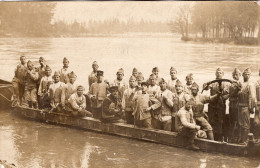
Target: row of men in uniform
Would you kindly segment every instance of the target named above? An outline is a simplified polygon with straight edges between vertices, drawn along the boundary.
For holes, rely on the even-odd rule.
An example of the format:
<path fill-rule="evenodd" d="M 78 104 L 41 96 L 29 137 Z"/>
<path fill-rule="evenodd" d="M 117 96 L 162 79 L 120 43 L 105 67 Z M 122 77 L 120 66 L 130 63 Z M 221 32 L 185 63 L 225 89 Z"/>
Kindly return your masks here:
<path fill-rule="evenodd" d="M 37 107 L 37 97 L 34 93 L 38 92 L 40 108 L 46 108 L 49 104 L 53 110 L 76 112 L 76 114 L 87 115 L 91 115 L 86 109 L 92 112 L 94 118 L 98 118 L 105 122 L 119 122 L 123 117 L 127 123 L 136 125 L 141 127 L 161 129 L 169 131 L 176 131 L 183 130 L 183 135 L 188 137 L 190 144 L 193 144 L 193 139 L 197 130 L 205 130 L 209 139 L 222 140 L 225 131 L 229 133 L 225 137 L 238 138 L 240 142 L 245 142 L 250 128 L 250 120 L 249 113 L 252 113 L 255 107 L 255 122 L 259 124 L 259 96 L 256 96 L 254 86 L 249 80 L 251 71 L 247 69 L 243 72 L 244 82 L 240 82 L 239 78 L 241 74 L 239 70 L 235 69 L 233 73 L 234 82 L 231 85 L 222 81 L 221 91 L 218 83 L 208 84 L 206 83 L 203 87 L 210 90 L 212 96 L 208 96 L 199 94 L 199 86 L 193 80 L 193 74 L 186 75 L 186 85 L 183 85 L 177 77 L 177 70 L 171 66 L 170 70 L 171 80 L 167 82 L 162 78 L 158 77 L 159 68 L 153 68 L 152 73 L 147 81 L 144 81 L 143 75 L 134 68 L 132 75 L 129 79 L 129 85 L 123 82 L 124 73 L 123 69 L 119 69 L 117 73 L 117 79 L 109 84 L 103 80 L 104 72 L 97 69 L 99 68 L 97 62 L 93 62 L 92 66 L 93 70 L 89 76 L 89 91 L 86 97 L 82 96 L 83 87 L 76 88 L 74 84 L 76 77 L 74 73 L 69 71 L 69 62 L 65 57 L 63 61 L 63 67 L 60 72 L 55 72 L 53 78 L 51 76 L 50 68 L 42 63 L 43 57 L 39 61 L 41 65 L 39 68 L 31 68 L 31 63 L 29 60 L 26 67 L 25 62 L 25 57 L 21 57 L 21 64 L 17 66 L 13 82 L 16 95 L 23 97 L 20 91 L 25 90 L 24 98 L 30 107 Z M 226 117 L 225 112 L 225 100 L 229 98 L 230 100 L 230 111 L 231 127 L 225 127 L 225 122 Z M 224 72 L 219 67 L 216 72 L 216 79 L 222 79 Z M 209 103 L 209 122 L 207 116 L 203 110 L 206 103 Z M 259 83 L 256 86 L 257 93 L 259 94 Z M 84 106 L 80 107 L 79 102 L 85 102 Z M 240 128 L 238 132 L 234 131 L 236 127 Z M 23 68 L 26 73 L 23 78 Z M 80 93 L 75 93 L 75 87 Z M 74 92 L 74 98 L 70 98 L 72 94 Z M 33 88 L 30 83 L 34 83 Z M 184 128 L 187 128 L 186 132 Z"/>

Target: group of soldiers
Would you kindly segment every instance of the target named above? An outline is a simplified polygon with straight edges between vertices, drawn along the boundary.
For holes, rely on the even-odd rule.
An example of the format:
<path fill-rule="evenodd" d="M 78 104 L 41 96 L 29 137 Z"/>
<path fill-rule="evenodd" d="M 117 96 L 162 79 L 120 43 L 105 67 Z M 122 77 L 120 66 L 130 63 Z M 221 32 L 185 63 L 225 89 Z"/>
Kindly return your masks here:
<path fill-rule="evenodd" d="M 108 82 L 104 80 L 104 72 L 100 70 L 96 60 L 92 65 L 93 70 L 88 78 L 89 84 L 89 90 L 87 94 L 84 94 L 84 86 L 76 84 L 77 75 L 69 68 L 69 59 L 63 58 L 63 66 L 60 71 L 55 71 L 52 77 L 52 69 L 47 65 L 43 56 L 39 60 L 40 66 L 35 68 L 31 61 L 26 62 L 25 56 L 20 56 L 20 62 L 15 71 L 15 77 L 13 78 L 14 98 L 20 105 L 52 111 L 65 113 L 80 117 L 87 116 L 91 116 L 104 122 L 124 122 L 139 127 L 158 129 L 177 132 L 185 138 L 188 148 L 198 150 L 198 147 L 194 145 L 194 140 L 195 136 L 207 138 L 211 140 L 226 141 L 236 143 L 246 143 L 248 134 L 250 130 L 250 114 L 254 114 L 254 130 L 255 138 L 260 138 L 260 116 L 259 112 L 260 104 L 260 79 L 255 83 L 251 82 L 250 77 L 252 71 L 248 68 L 242 72 L 243 80 L 240 79 L 241 73 L 239 69 L 235 68 L 232 74 L 234 78 L 231 80 L 223 79 L 224 72 L 220 67 L 216 71 L 216 80 L 203 84 L 203 90 L 210 90 L 210 96 L 201 94 L 198 85 L 193 78 L 193 74 L 186 75 L 186 83 L 184 84 L 179 80 L 177 70 L 173 67 L 170 68 L 170 74 L 171 78 L 168 82 L 163 78 L 159 78 L 159 71 L 158 67 L 153 68 L 148 80 L 145 80 L 141 72 L 134 68 L 129 79 L 129 83 L 124 83 L 124 71 L 121 67 L 116 74 L 116 79 L 112 82 Z M 226 100 L 229 99 L 229 114 L 226 114 Z M 204 105 L 209 103 L 208 112 L 204 112 Z"/>

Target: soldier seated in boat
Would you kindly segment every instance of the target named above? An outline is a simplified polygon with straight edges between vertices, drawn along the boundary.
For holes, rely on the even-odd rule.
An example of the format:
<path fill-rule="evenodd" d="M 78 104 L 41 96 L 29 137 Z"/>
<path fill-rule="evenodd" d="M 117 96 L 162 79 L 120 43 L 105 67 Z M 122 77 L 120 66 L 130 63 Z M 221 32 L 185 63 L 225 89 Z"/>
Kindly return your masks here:
<path fill-rule="evenodd" d="M 64 56 L 63 63 L 63 67 L 60 71 L 60 81 L 66 84 L 67 83 L 69 82 L 69 76 L 68 75 L 71 71 L 69 65 L 69 60 L 65 57 Z"/>
<path fill-rule="evenodd" d="M 173 98 L 173 93 L 167 89 L 167 84 L 166 82 L 162 77 L 160 83 L 160 90 L 157 94 L 156 97 L 161 103 L 161 104 L 160 108 L 152 112 L 152 122 L 153 128 L 158 129 L 169 131 L 171 131 L 172 117 Z"/>
<path fill-rule="evenodd" d="M 62 112 L 65 108 L 65 104 L 62 104 L 61 99 L 63 93 L 62 93 L 64 90 L 65 85 L 64 83 L 60 81 L 60 73 L 59 71 L 55 71 L 54 76 L 53 74 L 54 83 L 50 85 L 49 92 L 50 100 L 50 104 L 52 108 L 52 110 L 58 112 Z"/>
<path fill-rule="evenodd" d="M 148 83 L 146 82 L 142 82 L 141 87 L 142 85 L 142 94 L 138 94 L 134 97 L 133 102 L 134 109 L 133 110 L 134 119 L 135 125 L 139 126 L 137 127 L 152 128 L 151 119 L 151 111 L 154 110 L 158 109 L 161 105 L 161 104 L 154 96 L 150 95 L 147 93 L 148 87 Z"/>
<path fill-rule="evenodd" d="M 119 98 L 119 87 L 117 86 L 113 86 L 109 88 L 109 90 L 111 94 L 107 97 L 104 99 L 102 107 L 102 114 L 101 121 L 106 122 L 114 123 L 115 122 L 122 122 L 121 118 L 123 117 L 122 108 L 122 104 Z"/>
<path fill-rule="evenodd" d="M 188 148 L 191 149 L 195 150 L 199 150 L 199 146 L 198 148 L 194 143 L 194 139 L 198 130 L 200 130 L 200 126 L 196 125 L 196 124 L 193 118 L 192 105 L 193 104 L 192 99 L 191 99 L 186 102 L 184 107 L 183 107 L 177 112 L 176 119 L 176 130 L 178 133 L 178 135 L 183 137 L 185 141 L 184 145 Z"/>
<path fill-rule="evenodd" d="M 83 86 L 79 85 L 76 89 L 76 93 L 74 93 L 69 97 L 68 102 L 66 105 L 66 111 L 72 115 L 74 116 L 83 117 L 88 116 L 92 117 L 93 116 L 92 113 L 86 110 L 86 99 L 84 95 L 83 94 L 84 90 L 85 90 Z"/>
<path fill-rule="evenodd" d="M 39 102 L 39 108 L 42 109 L 50 108 L 50 99 L 48 93 L 49 95 L 49 88 L 52 83 L 53 83 L 53 79 L 51 75 L 52 73 L 52 72 L 51 68 L 47 65 L 46 64 L 45 71 L 45 75 L 42 77 L 39 85 L 40 85 L 38 90 Z"/>
<path fill-rule="evenodd" d="M 25 77 L 25 93 L 24 91 L 25 102 L 29 104 L 27 105 L 30 107 L 38 108 L 37 99 L 37 84 L 39 76 L 38 73 L 34 67 L 33 63 L 30 61 L 28 61 L 27 64 L 27 69 L 28 67 L 27 73 Z"/>
<path fill-rule="evenodd" d="M 20 105 L 22 105 L 23 100 L 24 102 L 24 97 L 25 81 L 25 77 L 27 73 L 26 57 L 25 56 L 21 56 L 20 58 L 20 62 L 17 66 L 15 70 L 15 75 L 12 81 L 13 90 L 13 98 L 14 100 L 18 100 Z"/>
<path fill-rule="evenodd" d="M 72 72 L 68 74 L 69 80 L 69 82 L 65 84 L 64 88 L 64 92 L 63 90 L 61 100 L 62 104 L 65 104 L 65 107 L 67 107 L 66 105 L 68 104 L 68 100 L 72 94 L 77 92 L 77 86 L 76 82 L 75 82 L 77 78 L 76 74 L 72 71 Z"/>

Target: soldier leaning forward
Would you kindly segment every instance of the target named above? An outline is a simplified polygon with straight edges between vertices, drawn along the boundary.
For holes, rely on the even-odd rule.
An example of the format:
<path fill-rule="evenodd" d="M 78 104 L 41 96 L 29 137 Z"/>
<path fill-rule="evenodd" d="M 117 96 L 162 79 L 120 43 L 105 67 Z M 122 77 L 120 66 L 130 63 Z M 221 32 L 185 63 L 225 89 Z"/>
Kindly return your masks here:
<path fill-rule="evenodd" d="M 102 112 L 101 121 L 106 122 L 113 123 L 117 122 L 121 122 L 122 121 L 121 119 L 123 115 L 122 110 L 122 105 L 119 98 L 119 87 L 117 86 L 113 86 L 109 88 L 109 90 L 111 94 L 107 97 L 104 99 L 102 107 Z"/>
<path fill-rule="evenodd" d="M 38 92 L 39 100 L 39 108 L 41 109 L 46 108 L 50 108 L 50 99 L 48 93 L 49 95 L 49 88 L 52 83 L 53 83 L 53 79 L 51 75 L 52 71 L 50 67 L 47 64 L 45 70 L 45 74 L 41 79 L 41 80 L 39 84 Z"/>
<path fill-rule="evenodd" d="M 173 98 L 173 93 L 167 89 L 167 84 L 166 82 L 162 77 L 161 80 L 159 83 L 161 90 L 157 93 L 156 98 L 160 101 L 161 105 L 158 109 L 153 111 L 152 114 L 152 122 L 153 128 L 158 129 L 169 131 L 171 131 L 172 120 L 172 116 Z"/>
<path fill-rule="evenodd" d="M 255 106 L 256 104 L 255 109 L 255 117 L 254 117 L 255 131 L 254 129 L 255 138 L 258 139 L 260 138 L 260 79 L 258 79 L 258 81 L 256 83 L 256 101 Z M 260 75 L 260 68 L 259 70 L 259 77 Z"/>
<path fill-rule="evenodd" d="M 24 95 L 26 103 L 28 103 L 28 106 L 31 107 L 37 108 L 38 107 L 37 102 L 37 84 L 39 76 L 34 67 L 32 62 L 30 61 L 27 62 L 27 67 L 28 69 L 27 74 L 25 78 L 25 90 Z"/>
<path fill-rule="evenodd" d="M 107 96 L 108 92 L 108 88 L 109 88 L 108 84 L 103 81 L 103 71 L 98 70 L 97 73 L 97 82 L 93 83 L 90 88 L 88 95 L 90 97 L 91 101 L 91 112 L 93 113 L 93 117 L 99 119 L 101 118 L 102 106 L 102 104 L 104 100 Z"/>
<path fill-rule="evenodd" d="M 12 83 L 14 91 L 13 90 L 14 95 L 14 99 L 18 99 L 19 100 L 19 104 L 21 105 L 24 99 L 24 95 L 25 83 L 25 77 L 27 73 L 26 57 L 25 56 L 21 56 L 20 59 L 20 64 L 18 65 L 17 66 L 15 70 L 15 75 L 12 81 Z"/>
<path fill-rule="evenodd" d="M 134 107 L 133 112 L 135 123 L 138 127 L 152 128 L 151 121 L 151 110 L 155 110 L 161 106 L 161 104 L 156 98 L 152 96 L 147 93 L 148 87 L 148 83 L 146 82 L 142 82 L 141 87 L 142 85 L 142 94 L 138 95 L 135 96 L 133 100 Z"/>

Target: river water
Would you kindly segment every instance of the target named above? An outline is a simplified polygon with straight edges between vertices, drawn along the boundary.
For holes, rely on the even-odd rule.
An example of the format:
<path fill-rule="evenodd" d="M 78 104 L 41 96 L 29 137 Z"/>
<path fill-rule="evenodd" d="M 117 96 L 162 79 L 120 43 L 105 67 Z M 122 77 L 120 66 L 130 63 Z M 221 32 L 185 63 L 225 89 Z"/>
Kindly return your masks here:
<path fill-rule="evenodd" d="M 153 67 L 158 66 L 160 71 L 159 75 L 164 78 L 168 79 L 170 66 L 177 67 L 179 78 L 184 82 L 185 76 L 189 73 L 193 73 L 196 82 L 200 84 L 214 79 L 215 69 L 219 67 L 223 68 L 225 72 L 225 78 L 231 78 L 232 70 L 237 67 L 243 70 L 249 66 L 252 70 L 252 80 L 256 80 L 260 63 L 260 47 L 256 46 L 240 46 L 225 44 L 214 44 L 187 42 L 182 42 L 176 37 L 153 35 L 155 36 L 129 36 L 107 37 L 72 38 L 0 38 L 0 78 L 11 81 L 14 74 L 14 70 L 19 61 L 20 54 L 24 54 L 38 66 L 37 59 L 41 56 L 46 58 L 48 64 L 52 67 L 53 71 L 61 69 L 63 57 L 67 57 L 70 61 L 70 66 L 76 73 L 78 77 L 78 82 L 84 85 L 88 91 L 87 81 L 87 77 L 91 70 L 91 63 L 96 60 L 99 63 L 100 69 L 105 71 L 105 79 L 111 81 L 116 78 L 116 71 L 122 67 L 125 71 L 125 80 L 127 81 L 134 66 L 143 73 L 145 77 L 148 77 Z M 202 152 L 195 152 L 183 149 L 133 140 L 63 127 L 34 122 L 19 118 L 11 114 L 7 111 L 0 111 L 0 160 L 6 160 L 10 163 L 14 163 L 18 167 L 114 167 L 221 167 L 225 168 L 232 167 L 260 167 L 260 158 L 248 158 L 215 154 L 210 154 Z"/>

